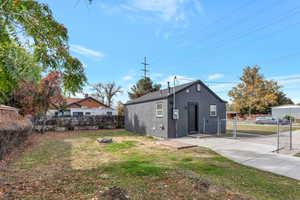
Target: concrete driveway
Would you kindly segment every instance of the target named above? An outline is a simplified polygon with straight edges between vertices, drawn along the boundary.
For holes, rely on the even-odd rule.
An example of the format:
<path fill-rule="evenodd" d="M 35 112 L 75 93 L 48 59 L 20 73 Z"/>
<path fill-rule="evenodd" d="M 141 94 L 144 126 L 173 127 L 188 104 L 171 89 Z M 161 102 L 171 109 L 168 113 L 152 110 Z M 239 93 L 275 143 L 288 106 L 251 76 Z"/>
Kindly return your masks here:
<path fill-rule="evenodd" d="M 277 139 L 276 135 L 253 137 L 241 137 L 237 139 L 227 138 L 212 137 L 200 138 L 194 138 L 188 137 L 172 139 L 174 140 L 189 144 L 201 146 L 209 148 L 222 155 L 232 160 L 244 165 L 249 166 L 281 175 L 300 180 L 300 159 L 291 155 L 297 152 L 300 152 L 300 131 L 294 131 L 293 134 L 294 147 L 295 149 L 292 153 L 288 150 L 289 142 L 289 133 L 282 133 L 280 136 L 281 142 L 281 146 L 286 148 L 280 152 L 282 153 L 273 153 L 273 151 L 277 149 L 276 143 Z"/>

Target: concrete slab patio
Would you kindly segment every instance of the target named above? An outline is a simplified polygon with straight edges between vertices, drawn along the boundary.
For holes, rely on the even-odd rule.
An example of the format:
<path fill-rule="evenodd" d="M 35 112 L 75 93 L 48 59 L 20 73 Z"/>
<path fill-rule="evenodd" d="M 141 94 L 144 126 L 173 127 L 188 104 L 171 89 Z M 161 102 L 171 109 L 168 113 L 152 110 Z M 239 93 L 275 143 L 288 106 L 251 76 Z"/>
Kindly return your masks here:
<path fill-rule="evenodd" d="M 178 150 L 183 149 L 195 147 L 197 147 L 197 145 L 194 145 L 190 144 L 177 141 L 171 140 L 163 140 L 155 143 L 158 145 L 164 146 L 168 147 L 173 148 Z"/>
<path fill-rule="evenodd" d="M 173 140 L 188 144 L 196 145 L 205 147 L 209 148 L 222 155 L 232 160 L 241 164 L 277 174 L 300 180 L 300 158 L 294 157 L 290 155 L 274 153 L 272 152 L 277 148 L 276 143 L 276 135 L 269 135 L 271 136 L 253 137 L 242 137 L 237 139 L 216 137 L 196 138 L 187 137 L 172 139 Z M 294 144 L 294 149 L 300 149 L 300 131 L 293 132 Z M 282 133 L 282 142 L 286 143 L 288 139 L 288 133 Z"/>

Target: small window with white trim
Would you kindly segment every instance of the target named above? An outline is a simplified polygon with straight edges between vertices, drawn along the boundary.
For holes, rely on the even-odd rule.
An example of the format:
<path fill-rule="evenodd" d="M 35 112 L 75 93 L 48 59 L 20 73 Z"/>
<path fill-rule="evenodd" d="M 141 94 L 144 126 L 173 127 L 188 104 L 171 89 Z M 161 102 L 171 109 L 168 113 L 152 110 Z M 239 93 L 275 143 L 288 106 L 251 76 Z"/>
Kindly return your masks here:
<path fill-rule="evenodd" d="M 163 117 L 163 104 L 161 103 L 157 103 L 156 106 L 156 117 Z"/>
<path fill-rule="evenodd" d="M 210 107 L 209 112 L 210 116 L 217 116 L 217 106 L 215 105 L 210 105 Z"/>

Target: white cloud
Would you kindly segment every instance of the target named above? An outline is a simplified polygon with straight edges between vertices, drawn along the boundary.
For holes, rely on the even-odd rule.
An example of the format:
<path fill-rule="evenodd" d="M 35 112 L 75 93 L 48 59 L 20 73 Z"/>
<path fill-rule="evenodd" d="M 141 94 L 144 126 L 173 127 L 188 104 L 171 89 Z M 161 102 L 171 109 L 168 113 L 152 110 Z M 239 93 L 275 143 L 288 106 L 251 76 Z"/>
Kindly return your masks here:
<path fill-rule="evenodd" d="M 119 13 L 123 11 L 131 12 L 129 13 L 134 14 L 138 14 L 142 16 L 140 12 L 141 11 L 147 14 L 151 14 L 151 19 L 153 16 L 157 16 L 165 21 L 175 21 L 179 22 L 181 21 L 185 21 L 187 17 L 190 13 L 194 13 L 201 14 L 203 10 L 200 0 L 123 0 L 123 3 L 116 4 L 104 2 L 99 3 L 104 12 L 109 12 L 109 14 L 115 13 Z"/>
<path fill-rule="evenodd" d="M 133 79 L 133 77 L 129 75 L 127 75 L 123 77 L 122 80 L 127 81 L 129 81 Z"/>
<path fill-rule="evenodd" d="M 208 76 L 208 80 L 214 80 L 219 79 L 224 77 L 224 74 L 216 73 L 217 74 L 212 74 Z"/>
<path fill-rule="evenodd" d="M 92 57 L 96 57 L 101 58 L 105 56 L 104 53 L 98 51 L 92 50 L 80 45 L 70 45 L 70 50 L 74 52 L 85 56 Z"/>
<path fill-rule="evenodd" d="M 178 11 L 180 4 L 181 4 L 186 0 L 130 0 L 129 3 L 132 7 L 137 9 L 146 11 L 159 13 L 165 20 L 169 20 L 173 18 L 176 18 L 182 14 L 177 12 L 180 12 Z"/>

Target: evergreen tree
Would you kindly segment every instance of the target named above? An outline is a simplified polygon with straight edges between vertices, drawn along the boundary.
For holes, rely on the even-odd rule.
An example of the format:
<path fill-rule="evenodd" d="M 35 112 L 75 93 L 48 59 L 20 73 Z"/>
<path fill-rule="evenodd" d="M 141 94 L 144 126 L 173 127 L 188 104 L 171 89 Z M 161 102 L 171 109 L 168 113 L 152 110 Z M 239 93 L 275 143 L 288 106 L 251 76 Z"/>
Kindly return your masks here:
<path fill-rule="evenodd" d="M 140 97 L 148 93 L 160 90 L 161 86 L 160 84 L 154 84 L 152 80 L 148 77 L 145 78 L 141 79 L 135 84 L 135 85 L 131 87 L 131 91 L 129 92 L 128 93 L 130 99 L 135 99 Z"/>
<path fill-rule="evenodd" d="M 295 104 L 294 103 L 291 99 L 286 96 L 286 94 L 284 94 L 281 90 L 278 94 L 278 105 Z"/>

